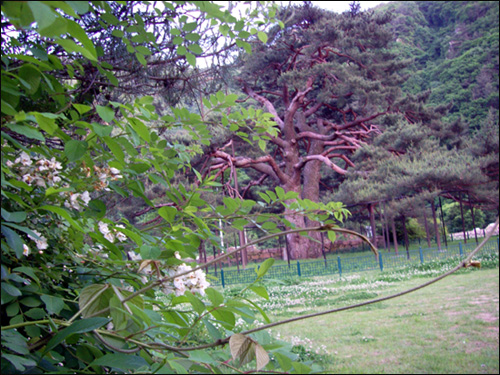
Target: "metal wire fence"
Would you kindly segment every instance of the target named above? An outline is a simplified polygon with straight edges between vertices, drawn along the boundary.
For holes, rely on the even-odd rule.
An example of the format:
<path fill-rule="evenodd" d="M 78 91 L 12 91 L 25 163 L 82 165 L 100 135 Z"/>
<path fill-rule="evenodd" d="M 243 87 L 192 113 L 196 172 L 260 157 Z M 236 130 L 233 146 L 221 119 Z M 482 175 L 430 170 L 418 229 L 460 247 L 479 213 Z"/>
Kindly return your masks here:
<path fill-rule="evenodd" d="M 312 260 L 299 261 L 285 265 L 277 265 L 270 268 L 263 279 L 285 279 L 298 276 L 303 277 L 321 276 L 365 271 L 382 270 L 389 268 L 400 268 L 412 264 L 418 264 L 457 257 L 465 257 L 473 251 L 476 246 L 475 244 L 460 244 L 439 249 L 435 247 L 424 249 L 412 250 L 395 254 L 379 253 L 378 259 L 373 255 L 367 255 L 347 257 L 338 256 L 337 259 Z M 221 269 L 217 272 L 209 273 L 211 285 L 224 287 L 227 285 L 252 283 L 256 280 L 257 274 L 253 266 L 243 270 L 227 270 Z M 481 249 L 481 253 L 499 253 L 499 238 L 495 241 L 490 241 Z"/>

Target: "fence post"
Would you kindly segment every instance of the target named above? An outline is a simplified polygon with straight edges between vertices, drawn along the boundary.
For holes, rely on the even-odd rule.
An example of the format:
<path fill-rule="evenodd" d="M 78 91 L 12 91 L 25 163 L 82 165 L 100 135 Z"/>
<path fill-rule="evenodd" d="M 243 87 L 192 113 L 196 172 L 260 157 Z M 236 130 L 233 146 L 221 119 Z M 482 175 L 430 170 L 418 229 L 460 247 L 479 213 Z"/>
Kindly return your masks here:
<path fill-rule="evenodd" d="M 462 242 L 459 242 L 459 247 L 460 257 L 463 257 L 463 249 Z"/>
<path fill-rule="evenodd" d="M 424 260 L 423 258 L 423 254 L 422 247 L 419 247 L 419 252 L 421 264 L 423 264 Z"/>
<path fill-rule="evenodd" d="M 301 272 L 300 265 L 299 261 L 297 261 L 297 270 L 299 278 L 301 276 Z"/>
<path fill-rule="evenodd" d="M 379 262 L 380 270 L 383 271 L 383 266 L 382 253 L 379 253 Z"/>
<path fill-rule="evenodd" d="M 222 268 L 221 267 L 220 274 L 221 272 L 221 277 L 222 287 L 225 288 L 224 272 Z"/>
<path fill-rule="evenodd" d="M 342 276 L 342 272 L 341 261 L 340 256 L 338 256 L 338 264 L 339 274 L 340 278 Z"/>

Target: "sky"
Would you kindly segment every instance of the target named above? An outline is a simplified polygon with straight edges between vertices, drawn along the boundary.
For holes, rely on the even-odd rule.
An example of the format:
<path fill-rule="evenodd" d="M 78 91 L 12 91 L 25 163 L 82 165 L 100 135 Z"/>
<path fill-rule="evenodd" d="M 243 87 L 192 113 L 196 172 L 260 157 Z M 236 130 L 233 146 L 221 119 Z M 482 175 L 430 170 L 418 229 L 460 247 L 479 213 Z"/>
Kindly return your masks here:
<path fill-rule="evenodd" d="M 349 3 L 352 1 L 312 1 L 313 4 L 321 8 L 331 10 L 338 13 L 341 13 L 349 9 Z M 361 10 L 367 10 L 380 4 L 390 2 L 388 1 L 360 1 Z M 298 0 L 297 3 L 301 3 Z"/>

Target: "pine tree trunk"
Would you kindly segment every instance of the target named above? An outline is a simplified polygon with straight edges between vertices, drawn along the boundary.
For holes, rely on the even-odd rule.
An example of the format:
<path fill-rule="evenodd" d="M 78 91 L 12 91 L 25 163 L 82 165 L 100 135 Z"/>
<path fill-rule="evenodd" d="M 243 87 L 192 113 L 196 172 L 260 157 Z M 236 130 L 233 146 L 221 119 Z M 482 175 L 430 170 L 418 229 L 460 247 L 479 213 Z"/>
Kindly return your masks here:
<path fill-rule="evenodd" d="M 431 202 L 431 206 L 433 217 L 434 227 L 436 235 L 436 239 L 437 245 L 439 250 L 441 250 L 441 243 L 439 230 L 436 217 L 435 206 L 434 201 Z"/>
<path fill-rule="evenodd" d="M 369 206 L 370 222 L 372 234 L 372 242 L 375 247 L 377 247 L 376 238 L 376 229 L 374 213 L 374 205 L 372 202 Z"/>
<path fill-rule="evenodd" d="M 308 258 L 308 248 L 311 242 L 307 237 L 302 236 L 298 233 L 286 234 L 286 239 L 289 250 L 291 260 L 304 259 Z M 304 217 L 293 212 L 285 210 L 285 219 L 287 220 L 297 228 L 304 228 L 306 225 Z"/>
<path fill-rule="evenodd" d="M 396 255 L 398 255 L 398 246 L 396 230 L 395 225 L 395 221 L 393 217 L 391 219 L 391 224 L 393 236 L 393 238 L 395 250 Z"/>
<path fill-rule="evenodd" d="M 321 176 L 320 172 L 322 163 L 318 161 L 311 161 L 304 166 L 303 175 L 303 186 L 302 199 L 308 199 L 314 202 L 319 202 L 320 186 L 319 182 Z M 309 240 L 307 252 L 309 258 L 317 258 L 322 255 L 321 236 L 320 232 L 309 232 L 310 237 L 318 241 L 318 242 Z M 323 151 L 323 147 L 320 142 L 312 141 L 309 152 L 311 154 L 321 154 Z M 317 226 L 318 222 L 313 221 L 306 218 L 305 222 L 306 226 Z"/>
<path fill-rule="evenodd" d="M 425 207 L 425 204 L 424 207 L 423 213 L 424 221 L 424 225 L 426 233 L 426 238 L 428 246 L 429 249 L 431 246 L 430 237 L 430 233 L 427 218 Z"/>

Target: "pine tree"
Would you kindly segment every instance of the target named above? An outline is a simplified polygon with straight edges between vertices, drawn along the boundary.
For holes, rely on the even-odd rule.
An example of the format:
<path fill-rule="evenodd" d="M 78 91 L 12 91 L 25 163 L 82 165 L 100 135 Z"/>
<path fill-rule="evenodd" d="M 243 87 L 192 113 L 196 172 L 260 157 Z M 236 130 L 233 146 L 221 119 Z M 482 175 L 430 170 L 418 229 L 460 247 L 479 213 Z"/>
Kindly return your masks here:
<path fill-rule="evenodd" d="M 322 166 L 326 166 L 330 173 L 345 175 L 348 168 L 354 166 L 350 156 L 381 130 L 380 125 L 384 115 L 398 110 L 399 86 L 403 79 L 400 73 L 407 63 L 399 59 L 388 50 L 391 36 L 384 27 L 389 20 L 389 16 L 348 12 L 340 15 L 316 8 L 307 2 L 303 5 L 282 8 L 280 16 L 285 28 L 276 28 L 269 33 L 269 39 L 257 43 L 252 54 L 247 57 L 240 78 L 241 87 L 244 92 L 272 115 L 279 128 L 279 136 L 270 136 L 270 153 L 259 158 L 234 157 L 222 151 L 214 153 L 218 161 L 230 162 L 237 167 L 252 168 L 262 174 L 257 178 L 261 183 L 264 178 L 270 178 L 287 192 L 291 191 L 299 193 L 302 199 L 319 200 L 321 171 Z M 287 239 L 293 259 L 319 255 L 320 247 L 304 237 L 290 234 Z M 284 214 L 291 224 L 297 227 L 305 227 L 305 219 L 286 210 Z"/>

